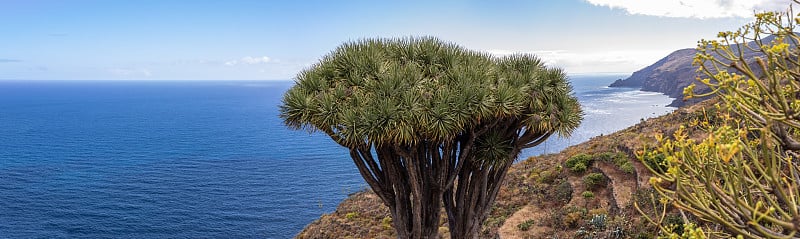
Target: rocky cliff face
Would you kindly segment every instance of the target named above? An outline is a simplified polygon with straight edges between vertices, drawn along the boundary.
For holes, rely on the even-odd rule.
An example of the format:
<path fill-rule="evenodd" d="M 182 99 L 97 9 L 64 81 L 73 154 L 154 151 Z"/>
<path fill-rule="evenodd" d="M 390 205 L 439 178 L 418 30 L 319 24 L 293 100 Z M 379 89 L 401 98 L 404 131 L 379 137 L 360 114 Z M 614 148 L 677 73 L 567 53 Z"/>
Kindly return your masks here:
<path fill-rule="evenodd" d="M 704 98 L 694 98 L 687 101 L 683 101 L 683 89 L 696 81 L 697 77 L 706 78 L 702 72 L 697 72 L 698 67 L 691 65 L 697 50 L 692 48 L 688 48 L 675 51 L 653 64 L 633 73 L 631 76 L 625 79 L 620 79 L 611 84 L 610 87 L 624 87 L 639 88 L 644 91 L 660 92 L 676 99 L 668 106 L 680 107 L 686 105 L 690 105 L 706 99 Z M 756 70 L 755 74 L 760 75 L 759 68 L 753 63 L 755 58 L 762 55 L 761 53 L 749 50 L 749 48 L 742 48 L 744 51 L 744 58 L 747 59 L 752 69 Z M 711 90 L 705 85 L 700 82 L 696 83 L 695 93 L 705 93 Z M 761 42 L 768 43 L 774 41 L 774 36 L 763 38 Z M 751 42 L 747 45 L 753 49 L 759 49 L 755 42 Z M 739 45 L 735 45 L 731 47 L 734 52 L 738 52 Z"/>
<path fill-rule="evenodd" d="M 692 61 L 697 51 L 694 49 L 682 49 L 672 53 L 653 64 L 633 73 L 629 78 L 617 80 L 609 86 L 612 87 L 624 87 L 639 88 L 644 91 L 660 92 L 676 99 L 669 105 L 679 107 L 688 104 L 694 103 L 698 100 L 687 101 L 683 101 L 683 89 L 687 86 L 694 82 L 696 78 L 700 73 L 696 72 L 697 67 L 692 66 Z M 708 88 L 704 85 L 698 84 L 696 88 L 696 92 L 707 92 Z"/>

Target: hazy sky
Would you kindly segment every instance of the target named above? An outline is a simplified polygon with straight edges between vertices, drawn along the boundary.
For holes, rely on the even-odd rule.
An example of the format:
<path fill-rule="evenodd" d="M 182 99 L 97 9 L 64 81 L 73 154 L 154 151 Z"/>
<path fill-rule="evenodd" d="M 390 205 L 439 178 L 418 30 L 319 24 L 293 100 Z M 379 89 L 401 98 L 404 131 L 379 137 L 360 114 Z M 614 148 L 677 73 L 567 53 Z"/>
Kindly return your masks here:
<path fill-rule="evenodd" d="M 258 80 L 289 79 L 343 42 L 368 37 L 435 36 L 467 47 L 500 55 L 518 52 L 535 53 L 552 65 L 562 67 L 572 74 L 622 73 L 627 74 L 652 63 L 674 50 L 694 47 L 700 38 L 713 38 L 718 31 L 733 30 L 750 21 L 754 10 L 787 8 L 789 1 L 715 0 L 612 0 L 448 1 L 413 0 L 383 1 L 256 1 L 200 1 L 156 0 L 152 1 L 0 0 L 0 79 L 77 79 Z"/>

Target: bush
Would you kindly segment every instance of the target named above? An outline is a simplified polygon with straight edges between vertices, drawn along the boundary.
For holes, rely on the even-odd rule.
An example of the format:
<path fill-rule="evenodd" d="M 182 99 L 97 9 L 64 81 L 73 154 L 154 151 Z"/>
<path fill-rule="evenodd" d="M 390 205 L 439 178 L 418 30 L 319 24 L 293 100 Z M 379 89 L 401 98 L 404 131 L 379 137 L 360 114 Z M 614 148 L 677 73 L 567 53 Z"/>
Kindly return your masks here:
<path fill-rule="evenodd" d="M 358 217 L 358 213 L 356 212 L 350 212 L 345 215 L 346 219 L 352 220 L 353 219 L 357 217 Z"/>
<path fill-rule="evenodd" d="M 570 201 L 572 197 L 572 193 L 573 191 L 572 187 L 569 182 L 565 181 L 564 181 L 557 185 L 556 187 L 555 194 L 556 200 L 558 200 L 565 203 Z"/>
<path fill-rule="evenodd" d="M 624 163 L 618 164 L 617 165 L 619 169 L 626 173 L 630 174 L 634 174 L 635 172 L 635 168 L 631 162 L 626 160 Z"/>
<path fill-rule="evenodd" d="M 665 216 L 663 224 L 668 228 L 672 230 L 670 231 L 679 235 L 683 234 L 684 230 L 684 223 L 683 219 L 680 215 L 676 214 L 669 214 Z"/>
<path fill-rule="evenodd" d="M 581 163 L 586 164 L 592 160 L 592 156 L 584 153 L 580 153 L 575 155 L 574 155 L 568 159 L 565 163 L 566 167 L 570 168 L 574 167 L 574 165 Z"/>
<path fill-rule="evenodd" d="M 643 156 L 643 161 L 647 166 L 653 170 L 658 173 L 662 173 L 666 172 L 667 167 L 665 162 L 666 156 L 662 153 L 654 153 L 650 152 L 652 153 L 648 153 Z"/>
<path fill-rule="evenodd" d="M 608 152 L 602 153 L 597 155 L 596 158 L 603 161 L 607 162 L 612 163 L 625 173 L 632 174 L 636 171 L 626 154 L 622 153 L 615 153 Z"/>
<path fill-rule="evenodd" d="M 566 160 L 565 165 L 571 171 L 575 173 L 581 173 L 585 171 L 592 162 L 593 160 L 591 155 L 581 153 L 573 156 Z"/>
<path fill-rule="evenodd" d="M 593 198 L 594 197 L 594 193 L 590 191 L 584 191 L 582 194 L 583 197 L 587 199 Z"/>
<path fill-rule="evenodd" d="M 581 173 L 585 171 L 589 167 L 585 164 L 583 163 L 579 163 L 570 168 L 571 171 L 575 173 Z"/>
<path fill-rule="evenodd" d="M 593 190 L 606 185 L 606 180 L 605 176 L 601 173 L 590 173 L 583 178 L 584 183 L 589 190 Z"/>
<path fill-rule="evenodd" d="M 574 211 L 576 212 L 571 212 L 566 214 L 563 219 L 563 225 L 568 228 L 574 228 L 578 226 L 581 221 L 583 217 L 583 213 L 579 211 Z"/>
<path fill-rule="evenodd" d="M 530 227 L 534 225 L 534 221 L 533 219 L 529 219 L 517 225 L 518 229 L 522 231 L 527 231 L 531 228 Z"/>
<path fill-rule="evenodd" d="M 629 159 L 627 155 L 623 153 L 616 153 L 613 158 L 612 161 L 614 164 L 619 165 L 622 163 L 627 162 L 629 162 Z"/>
<path fill-rule="evenodd" d="M 619 153 L 605 152 L 604 153 L 596 154 L 595 157 L 596 158 L 602 161 L 609 162 L 614 162 L 618 159 L 616 158 L 624 157 L 624 154 Z"/>
<path fill-rule="evenodd" d="M 538 175 L 537 182 L 540 183 L 544 183 L 551 184 L 554 182 L 558 175 L 558 173 L 553 171 L 554 170 L 545 170 Z"/>

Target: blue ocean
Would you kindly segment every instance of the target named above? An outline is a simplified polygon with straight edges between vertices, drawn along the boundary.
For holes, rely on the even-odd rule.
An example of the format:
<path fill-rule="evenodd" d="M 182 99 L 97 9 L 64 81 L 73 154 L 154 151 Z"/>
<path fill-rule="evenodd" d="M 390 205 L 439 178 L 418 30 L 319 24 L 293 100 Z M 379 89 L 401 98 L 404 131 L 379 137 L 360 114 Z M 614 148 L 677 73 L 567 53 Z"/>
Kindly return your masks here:
<path fill-rule="evenodd" d="M 332 212 L 341 200 L 366 186 L 345 151 L 322 134 L 288 130 L 278 117 L 278 105 L 283 94 L 293 83 L 289 81 L 0 81 L 0 238 L 290 238 L 322 214 Z M 638 123 L 642 119 L 664 114 L 674 109 L 664 106 L 672 100 L 663 95 L 624 88 L 604 87 L 621 76 L 576 76 L 571 79 L 586 114 L 584 124 L 569 138 L 554 137 L 538 147 L 524 151 L 521 158 L 544 153 L 555 153 L 567 146 Z"/>

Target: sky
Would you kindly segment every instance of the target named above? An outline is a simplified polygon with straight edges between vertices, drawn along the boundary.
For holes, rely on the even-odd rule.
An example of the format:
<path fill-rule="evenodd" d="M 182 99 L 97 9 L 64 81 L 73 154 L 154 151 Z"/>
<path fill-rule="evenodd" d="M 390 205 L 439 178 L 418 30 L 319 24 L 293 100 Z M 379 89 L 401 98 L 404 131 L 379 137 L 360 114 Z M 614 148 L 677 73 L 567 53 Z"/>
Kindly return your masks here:
<path fill-rule="evenodd" d="M 653 63 L 675 50 L 695 47 L 699 39 L 713 39 L 719 31 L 734 30 L 752 20 L 753 11 L 786 10 L 790 1 L 768 0 L 501 0 L 492 1 L 448 0 L 439 1 L 409 0 L 365 1 L 361 0 L 328 1 L 324 0 L 261 1 L 145 0 L 133 1 L 79 0 L 0 0 L 0 79 L 25 80 L 289 80 L 344 42 L 366 38 L 385 37 L 432 36 L 476 50 L 488 52 L 499 56 L 515 53 L 536 54 L 551 66 L 564 68 L 571 75 L 612 74 L 628 74 Z"/>

